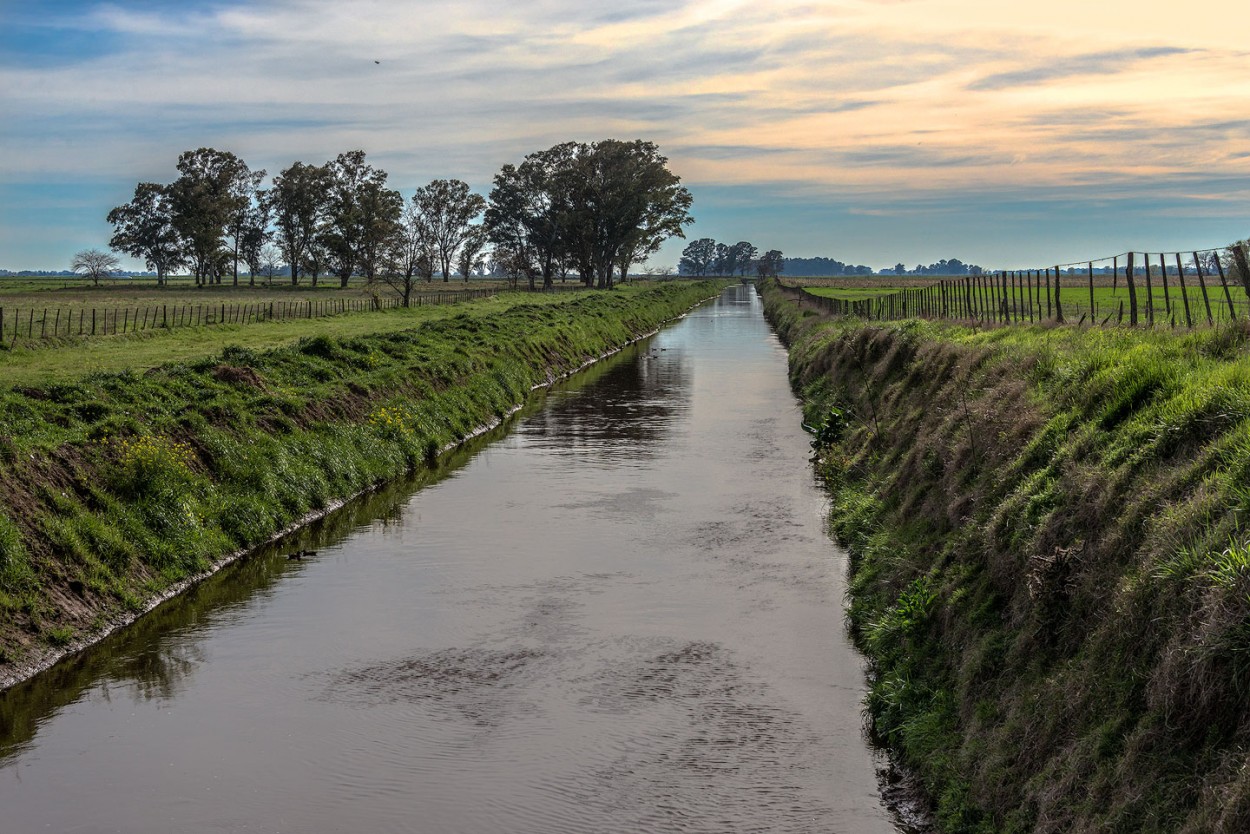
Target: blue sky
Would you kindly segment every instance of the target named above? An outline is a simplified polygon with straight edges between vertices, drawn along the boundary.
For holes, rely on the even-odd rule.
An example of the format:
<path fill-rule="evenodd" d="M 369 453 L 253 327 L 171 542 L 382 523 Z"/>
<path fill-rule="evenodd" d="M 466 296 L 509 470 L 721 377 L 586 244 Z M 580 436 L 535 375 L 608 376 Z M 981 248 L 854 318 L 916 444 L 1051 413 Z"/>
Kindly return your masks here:
<path fill-rule="evenodd" d="M 656 141 L 695 196 L 696 235 L 881 267 L 956 257 L 990 267 L 1029 267 L 1136 250 L 1209 247 L 1250 235 L 1250 52 L 1241 37 L 1250 15 L 1241 1 L 1097 3 L 1075 0 L 1005 4 L 988 0 L 839 0 L 817 3 L 782 0 L 625 0 L 608 11 L 575 0 L 504 0 L 178 2 L 0 2 L 0 268 L 64 269 L 75 251 L 108 243 L 107 211 L 130 197 L 136 182 L 173 180 L 178 153 L 204 145 L 229 150 L 272 174 L 296 160 L 322 163 L 343 151 L 362 148 L 405 195 L 435 177 L 459 177 L 484 193 L 499 166 L 566 139 L 641 138 Z M 652 260 L 656 266 L 675 263 L 682 244 L 675 241 Z"/>

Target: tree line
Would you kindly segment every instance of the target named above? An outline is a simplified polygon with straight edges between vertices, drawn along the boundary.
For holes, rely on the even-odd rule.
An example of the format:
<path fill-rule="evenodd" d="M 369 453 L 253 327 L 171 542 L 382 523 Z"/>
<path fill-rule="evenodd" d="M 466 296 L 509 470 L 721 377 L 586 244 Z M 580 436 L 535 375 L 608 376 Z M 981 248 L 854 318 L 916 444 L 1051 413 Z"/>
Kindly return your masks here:
<path fill-rule="evenodd" d="M 586 285 L 609 288 L 673 236 L 683 237 L 693 199 L 652 142 L 610 140 L 569 142 L 528 155 L 518 165 L 503 165 L 487 198 L 472 192 L 467 182 L 439 178 L 417 189 L 409 200 L 387 185 L 388 173 L 368 163 L 364 150 L 346 152 L 319 166 L 296 161 L 262 187 L 268 172 L 252 169 L 234 153 L 204 147 L 179 155 L 176 179 L 168 184 L 139 182 L 130 202 L 112 209 L 106 218 L 114 228 L 109 247 L 144 261 L 162 285 L 176 269 L 189 268 L 198 285 L 220 284 L 228 274 L 237 286 L 242 263 L 252 284 L 258 275 L 272 278 L 285 263 L 293 285 L 334 275 L 344 287 L 353 275 L 394 288 L 407 304 L 415 283 L 487 270 L 545 288 L 574 270 Z M 94 250 L 77 255 L 75 267 L 91 274 L 114 256 Z"/>
<path fill-rule="evenodd" d="M 784 270 L 786 260 L 779 250 L 769 250 L 761 255 L 757 247 L 745 240 L 732 245 L 720 243 L 710 238 L 700 238 L 689 243 L 683 251 L 679 263 L 680 274 L 695 276 L 719 275 L 726 276 L 756 274 L 762 277 L 775 277 Z"/>

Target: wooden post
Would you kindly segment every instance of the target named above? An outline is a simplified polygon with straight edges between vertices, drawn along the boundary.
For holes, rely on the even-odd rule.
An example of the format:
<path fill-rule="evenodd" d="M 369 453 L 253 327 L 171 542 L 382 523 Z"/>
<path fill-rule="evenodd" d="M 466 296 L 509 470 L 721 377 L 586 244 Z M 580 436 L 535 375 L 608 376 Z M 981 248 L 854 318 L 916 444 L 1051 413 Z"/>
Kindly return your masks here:
<path fill-rule="evenodd" d="M 1216 251 L 1214 259 L 1229 310 L 1230 318 L 1231 321 L 1236 321 L 1237 317 L 1236 311 L 1227 282 L 1224 268 L 1218 252 Z"/>
<path fill-rule="evenodd" d="M 1129 290 L 1130 310 L 1130 325 L 1134 327 L 1138 325 L 1138 310 L 1136 288 L 1134 273 L 1134 253 L 1130 251 L 1127 255 L 1126 272 L 1126 282 Z"/>
<path fill-rule="evenodd" d="M 1231 247 L 1233 254 L 1234 260 L 1238 270 L 1238 276 L 1249 299 L 1250 297 L 1250 260 L 1248 260 L 1246 252 L 1241 245 L 1235 244 Z"/>
<path fill-rule="evenodd" d="M 1118 255 L 1113 258 L 1113 294 L 1118 291 Z"/>
<path fill-rule="evenodd" d="M 1061 294 L 1060 271 L 1057 264 L 1054 269 L 1055 274 L 1054 287 L 1054 297 L 1056 321 L 1061 324 L 1064 323 L 1064 318 L 1061 301 Z"/>
<path fill-rule="evenodd" d="M 1196 251 L 1192 253 L 1194 261 L 1208 319 L 1208 324 L 1213 326 L 1214 323 L 1213 316 L 1203 270 L 1200 260 Z"/>
<path fill-rule="evenodd" d="M 96 335 L 97 323 L 96 310 L 94 307 L 92 310 L 92 324 L 91 335 Z"/>
<path fill-rule="evenodd" d="M 1093 280 L 1094 282 L 1093 265 L 1091 260 L 1088 269 L 1089 295 L 1091 325 L 1095 316 L 1094 287 Z"/>
<path fill-rule="evenodd" d="M 1172 303 L 1170 297 L 1170 290 L 1168 285 L 1167 274 L 1166 261 L 1163 253 L 1160 253 L 1160 265 L 1163 290 L 1165 297 L 1165 312 L 1170 318 L 1172 315 Z"/>
<path fill-rule="evenodd" d="M 60 308 L 57 308 L 54 326 L 54 336 L 59 336 L 59 320 L 61 316 L 61 312 Z M 0 341 L 2 341 L 2 326 L 0 326 Z M 0 322 L 2 322 L 2 316 L 0 316 Z"/>
<path fill-rule="evenodd" d="M 1145 275 L 1147 298 L 1147 321 L 1149 326 L 1153 329 L 1154 323 L 1153 295 L 1151 274 L 1149 257 L 1148 253 L 1143 253 L 1143 264 Z"/>
<path fill-rule="evenodd" d="M 1181 290 L 1185 313 L 1186 323 L 1187 328 L 1192 329 L 1192 319 L 1190 306 L 1184 276 L 1184 268 L 1182 264 L 1180 252 L 1176 252 L 1175 256 L 1178 273 L 1178 278 Z"/>

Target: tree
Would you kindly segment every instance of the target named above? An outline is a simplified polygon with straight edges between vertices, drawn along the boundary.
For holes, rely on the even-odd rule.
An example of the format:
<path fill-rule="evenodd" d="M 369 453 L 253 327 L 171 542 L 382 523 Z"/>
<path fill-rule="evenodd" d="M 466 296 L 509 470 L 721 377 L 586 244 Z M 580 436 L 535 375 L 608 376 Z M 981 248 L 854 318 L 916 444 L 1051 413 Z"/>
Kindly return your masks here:
<path fill-rule="evenodd" d="M 560 190 L 559 173 L 571 163 L 574 143 L 566 143 L 547 150 L 528 155 L 519 166 L 505 165 L 495 177 L 485 214 L 488 241 L 494 244 L 499 256 L 495 259 L 505 274 L 526 274 L 533 290 L 536 274 L 542 274 L 544 290 L 551 286 L 553 273 L 568 259 L 568 224 L 571 219 L 565 196 Z"/>
<path fill-rule="evenodd" d="M 754 264 L 758 256 L 758 249 L 752 244 L 746 241 L 741 241 L 731 246 L 732 252 L 733 262 L 740 276 L 744 277 Z"/>
<path fill-rule="evenodd" d="M 326 196 L 328 176 L 325 168 L 297 161 L 274 178 L 273 186 L 268 195 L 268 202 L 276 229 L 275 239 L 290 267 L 292 285 L 298 285 L 301 269 L 306 263 L 309 249 L 313 246 L 321 220 L 326 211 Z"/>
<path fill-rule="evenodd" d="M 904 275 L 907 273 L 907 269 L 905 265 L 900 262 L 895 265 L 893 270 L 895 275 Z"/>
<path fill-rule="evenodd" d="M 686 246 L 682 253 L 679 264 L 679 268 L 682 274 L 697 276 L 703 276 L 707 275 L 715 257 L 716 242 L 710 238 L 702 238 L 693 241 Z"/>
<path fill-rule="evenodd" d="M 248 264 L 249 274 L 249 286 L 255 286 L 255 279 L 260 270 L 262 259 L 262 251 L 268 244 L 272 236 L 269 229 L 270 217 L 270 205 L 265 192 L 258 190 L 256 203 L 251 206 L 239 230 L 238 247 L 238 255 Z"/>
<path fill-rule="evenodd" d="M 185 243 L 174 222 L 173 206 L 168 187 L 157 183 L 138 183 L 132 202 L 112 209 L 106 218 L 115 229 L 109 243 L 110 248 L 143 260 L 148 268 L 157 272 L 158 285 L 165 285 L 169 273 L 186 262 Z"/>
<path fill-rule="evenodd" d="M 225 230 L 231 219 L 240 211 L 243 201 L 237 184 L 249 174 L 246 164 L 232 153 L 209 148 L 201 148 L 181 154 L 177 165 L 180 175 L 169 187 L 175 226 L 186 243 L 190 262 L 198 285 L 215 280 L 219 283 L 228 258 L 224 245 Z"/>
<path fill-rule="evenodd" d="M 265 170 L 251 171 L 241 160 L 230 188 L 230 212 L 226 226 L 226 234 L 232 241 L 232 265 L 233 285 L 238 287 L 238 264 L 241 259 L 247 262 L 244 250 L 246 236 L 263 236 L 266 231 L 268 212 L 264 214 L 265 225 L 258 228 L 257 223 L 261 218 L 258 210 L 263 203 L 264 195 L 259 187 L 266 174 Z M 253 244 L 258 249 L 260 244 Z M 255 273 L 253 269 L 253 284 Z"/>
<path fill-rule="evenodd" d="M 689 191 L 680 185 L 680 179 L 667 168 L 667 160 L 653 143 L 641 141 L 602 140 L 594 143 L 572 145 L 571 164 L 559 171 L 559 192 L 565 197 L 568 216 L 565 226 L 568 249 L 577 259 L 585 281 L 595 278 L 600 289 L 613 286 L 613 271 L 628 254 L 654 251 L 669 236 L 684 236 L 683 226 L 693 221 L 688 211 L 692 201 Z"/>
<path fill-rule="evenodd" d="M 484 224 L 476 224 L 470 226 L 458 252 L 457 265 L 458 270 L 466 281 L 480 264 L 482 259 L 482 254 L 488 242 L 487 232 Z"/>
<path fill-rule="evenodd" d="M 422 216 L 414 205 L 408 205 L 405 209 L 386 250 L 385 267 L 379 274 L 380 280 L 399 295 L 404 307 L 408 307 L 415 283 L 420 279 L 432 280 L 434 255 L 432 238 Z"/>
<path fill-rule="evenodd" d="M 722 243 L 715 243 L 710 269 L 713 274 L 718 275 L 732 275 L 736 265 L 733 259 L 730 247 Z"/>
<path fill-rule="evenodd" d="M 274 244 L 266 244 L 260 248 L 258 255 L 259 272 L 266 278 L 266 286 L 272 285 L 273 278 L 279 270 L 283 254 L 282 249 Z"/>
<path fill-rule="evenodd" d="M 101 278 L 106 278 L 118 267 L 119 261 L 114 255 L 97 249 L 90 249 L 77 252 L 71 261 L 71 270 L 75 272 L 81 272 L 84 276 L 92 279 L 94 284 L 98 286 Z"/>
<path fill-rule="evenodd" d="M 330 267 L 340 279 L 341 286 L 345 287 L 359 264 L 363 266 L 361 258 L 369 232 L 367 228 L 370 222 L 366 205 L 367 193 L 382 191 L 387 178 L 387 173 L 365 163 L 365 151 L 356 150 L 340 154 L 326 165 L 328 188 L 327 210 L 319 238 L 325 248 Z M 402 212 L 402 199 L 398 205 Z"/>
<path fill-rule="evenodd" d="M 386 255 L 388 247 L 392 245 L 400 230 L 401 219 L 404 209 L 404 200 L 398 191 L 387 189 L 379 183 L 370 181 L 363 185 L 358 196 L 360 223 L 360 235 L 358 245 L 358 260 L 360 268 L 368 283 L 373 283 Z"/>
<path fill-rule="evenodd" d="M 784 257 L 781 251 L 775 249 L 767 251 L 764 255 L 760 257 L 756 264 L 757 272 L 760 278 L 777 277 L 784 269 Z"/>
<path fill-rule="evenodd" d="M 480 195 L 471 192 L 468 183 L 455 179 L 435 180 L 418 190 L 413 198 L 429 229 L 435 244 L 438 261 L 445 282 L 449 280 L 451 270 L 457 251 L 470 233 L 470 224 L 486 207 L 486 200 Z"/>

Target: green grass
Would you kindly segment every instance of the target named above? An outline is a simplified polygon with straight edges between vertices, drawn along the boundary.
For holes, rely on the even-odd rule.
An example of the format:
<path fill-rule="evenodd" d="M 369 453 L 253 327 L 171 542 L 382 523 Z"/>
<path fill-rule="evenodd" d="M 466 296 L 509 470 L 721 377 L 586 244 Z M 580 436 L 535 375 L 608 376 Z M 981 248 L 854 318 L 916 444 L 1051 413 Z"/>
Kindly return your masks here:
<path fill-rule="evenodd" d="M 935 801 L 940 825 L 950 832 L 1247 830 L 1250 825 L 1250 774 L 1243 768 L 1250 731 L 1250 558 L 1250 326 L 1176 333 L 1123 328 L 1019 327 L 979 330 L 941 322 L 854 323 L 829 321 L 766 289 L 766 310 L 790 345 L 793 381 L 806 399 L 805 419 L 833 443 L 821 448 L 821 470 L 834 493 L 832 525 L 852 554 L 849 605 L 851 630 L 874 664 L 867 704 L 874 734 L 915 768 Z"/>
<path fill-rule="evenodd" d="M 577 293 L 538 294 L 507 292 L 491 298 L 447 306 L 426 306 L 312 319 L 301 319 L 238 325 L 179 328 L 71 341 L 67 344 L 23 346 L 0 352 L 0 386 L 23 386 L 65 382 L 93 373 L 139 372 L 170 362 L 185 362 L 220 351 L 230 344 L 245 344 L 256 350 L 271 350 L 316 335 L 344 338 L 403 330 L 464 313 L 474 316 L 494 315 L 519 304 L 564 304 L 573 300 Z M 622 287 L 624 293 L 636 292 L 638 288 Z"/>

